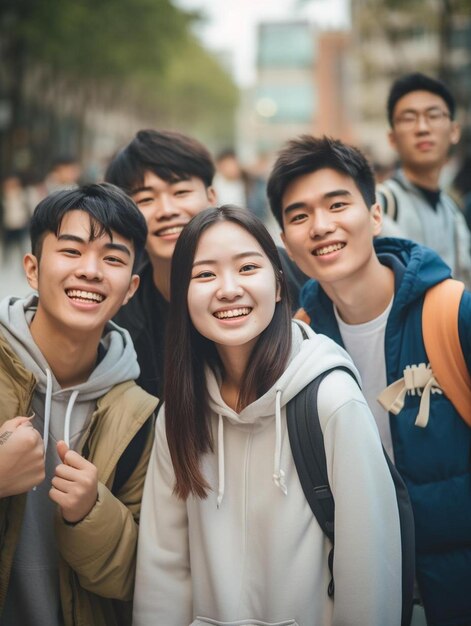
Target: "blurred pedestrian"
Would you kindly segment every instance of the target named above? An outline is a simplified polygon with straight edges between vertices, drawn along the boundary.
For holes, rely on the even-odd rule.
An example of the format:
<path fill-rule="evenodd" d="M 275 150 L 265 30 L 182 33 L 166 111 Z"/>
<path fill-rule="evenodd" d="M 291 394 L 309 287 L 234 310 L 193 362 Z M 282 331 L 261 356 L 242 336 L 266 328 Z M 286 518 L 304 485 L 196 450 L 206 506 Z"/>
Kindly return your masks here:
<path fill-rule="evenodd" d="M 378 199 L 387 217 L 380 235 L 402 236 L 427 246 L 436 251 L 451 268 L 453 276 L 466 284 L 467 288 L 471 288 L 471 240 L 470 233 L 462 213 L 450 195 L 440 188 L 440 175 L 449 155 L 450 147 L 457 144 L 460 138 L 460 128 L 455 119 L 455 101 L 448 87 L 440 81 L 420 73 L 404 75 L 394 82 L 390 90 L 387 105 L 388 118 L 390 124 L 389 139 L 392 146 L 397 150 L 402 166 L 393 177 L 383 182 L 378 188 Z M 396 222 L 389 228 L 389 220 Z"/>
<path fill-rule="evenodd" d="M 234 149 L 229 148 L 222 151 L 217 155 L 215 160 L 216 168 L 216 174 L 214 180 L 214 186 L 221 204 L 232 204 L 241 207 L 246 207 L 250 210 L 260 219 L 264 221 L 268 215 L 266 196 L 266 180 L 258 173 L 252 173 L 241 165 Z"/>
<path fill-rule="evenodd" d="M 55 191 L 66 189 L 73 189 L 78 187 L 82 170 L 81 166 L 77 158 L 72 155 L 63 154 L 54 158 L 48 172 L 42 181 L 27 188 L 28 202 L 32 213 L 36 205 L 49 194 Z"/>
<path fill-rule="evenodd" d="M 23 255 L 26 251 L 27 247 L 27 239 L 30 216 L 26 194 L 20 176 L 16 174 L 10 174 L 3 179 L 1 187 L 2 221 L 3 243 L 3 258 L 4 262 L 11 260 L 12 253 L 16 253 L 18 257 L 18 263 L 22 262 Z"/>

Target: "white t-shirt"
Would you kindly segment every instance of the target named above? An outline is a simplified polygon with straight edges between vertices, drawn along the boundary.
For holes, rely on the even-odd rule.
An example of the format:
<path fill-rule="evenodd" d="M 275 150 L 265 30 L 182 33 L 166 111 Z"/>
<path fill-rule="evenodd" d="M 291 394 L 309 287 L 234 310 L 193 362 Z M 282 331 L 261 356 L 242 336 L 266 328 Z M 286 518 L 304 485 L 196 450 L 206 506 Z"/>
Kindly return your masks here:
<path fill-rule="evenodd" d="M 365 323 L 352 325 L 344 322 L 341 318 L 335 306 L 334 310 L 342 339 L 346 349 L 359 371 L 362 379 L 362 390 L 375 419 L 383 445 L 390 458 L 394 461 L 394 456 L 390 426 L 389 414 L 377 401 L 378 394 L 387 387 L 386 366 L 384 349 L 385 331 L 388 317 L 393 303 L 393 298 L 387 308 L 376 318 Z"/>

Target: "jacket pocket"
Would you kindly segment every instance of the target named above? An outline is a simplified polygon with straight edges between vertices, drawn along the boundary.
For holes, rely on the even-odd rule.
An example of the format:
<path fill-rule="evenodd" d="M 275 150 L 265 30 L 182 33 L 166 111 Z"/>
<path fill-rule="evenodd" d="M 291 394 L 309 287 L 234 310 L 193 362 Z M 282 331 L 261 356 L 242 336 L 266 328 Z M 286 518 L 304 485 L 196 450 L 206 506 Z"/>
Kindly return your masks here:
<path fill-rule="evenodd" d="M 299 626 L 295 619 L 290 619 L 274 622 L 268 622 L 255 619 L 248 619 L 232 621 L 228 622 L 224 621 L 224 622 L 201 616 L 197 616 L 190 626 Z"/>

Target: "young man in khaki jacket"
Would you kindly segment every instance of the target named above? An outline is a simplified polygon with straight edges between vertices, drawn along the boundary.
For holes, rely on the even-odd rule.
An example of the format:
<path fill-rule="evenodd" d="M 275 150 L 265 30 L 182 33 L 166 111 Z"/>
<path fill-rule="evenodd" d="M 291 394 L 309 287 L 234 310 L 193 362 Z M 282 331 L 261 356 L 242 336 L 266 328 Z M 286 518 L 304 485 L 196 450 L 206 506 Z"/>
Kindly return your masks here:
<path fill-rule="evenodd" d="M 133 202 L 117 188 L 106 184 L 56 192 L 44 199 L 36 209 L 31 222 L 32 253 L 25 255 L 24 266 L 29 285 L 39 293 L 23 299 L 8 297 L 0 303 L 0 621 L 5 626 L 70 626 L 74 625 L 105 626 L 129 623 L 129 607 L 124 602 L 132 598 L 135 554 L 141 496 L 150 448 L 151 420 L 157 401 L 133 382 L 140 372 L 129 334 L 109 321 L 121 306 L 132 297 L 140 281 L 133 268 L 146 240 L 146 222 Z M 141 456 L 132 460 L 128 454 L 136 437 L 147 439 Z"/>

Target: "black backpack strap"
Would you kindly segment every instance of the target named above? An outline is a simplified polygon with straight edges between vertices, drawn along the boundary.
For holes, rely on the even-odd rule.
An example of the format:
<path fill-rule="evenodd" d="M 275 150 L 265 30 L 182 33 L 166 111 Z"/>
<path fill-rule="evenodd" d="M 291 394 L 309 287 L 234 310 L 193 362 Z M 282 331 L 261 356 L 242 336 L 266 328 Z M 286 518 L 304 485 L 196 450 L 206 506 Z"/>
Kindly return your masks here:
<path fill-rule="evenodd" d="M 399 210 L 397 198 L 394 192 L 386 182 L 382 183 L 378 183 L 376 187 L 376 193 L 382 197 L 383 201 L 383 213 L 387 216 L 394 221 L 398 221 L 398 216 Z M 391 179 L 402 187 L 403 187 L 403 183 L 395 178 Z"/>
<path fill-rule="evenodd" d="M 317 403 L 319 385 L 326 376 L 337 368 L 347 371 L 353 378 L 353 373 L 348 368 L 338 367 L 325 371 L 313 380 L 290 401 L 287 406 L 287 425 L 292 454 L 303 491 L 311 509 L 325 535 L 329 538 L 332 544 L 332 548 L 329 554 L 329 567 L 331 574 L 331 579 L 328 589 L 329 596 L 333 596 L 334 592 L 333 567 L 335 506 L 333 496 L 329 485 L 323 435 L 320 424 Z"/>
<path fill-rule="evenodd" d="M 160 402 L 153 413 L 144 423 L 125 449 L 118 461 L 112 487 L 111 492 L 116 496 L 135 470 L 138 464 L 147 442 L 149 434 L 152 429 L 154 421 L 153 416 L 157 414 L 161 402 Z"/>
<path fill-rule="evenodd" d="M 386 452 L 383 446 L 383 451 L 392 477 L 396 492 L 400 525 L 401 539 L 402 579 L 402 603 L 401 626 L 409 626 L 412 618 L 414 595 L 415 569 L 415 525 L 412 506 L 406 486 L 398 471 Z"/>
<path fill-rule="evenodd" d="M 326 376 L 336 369 L 344 370 L 356 380 L 352 371 L 345 367 L 336 367 L 323 372 L 296 395 L 287 405 L 287 425 L 292 454 L 303 491 L 312 511 L 324 533 L 332 541 L 332 548 L 329 554 L 329 568 L 332 575 L 328 588 L 329 597 L 334 595 L 333 560 L 335 537 L 334 537 L 335 503 L 329 485 L 323 435 L 320 425 L 317 402 L 319 385 Z M 402 568 L 402 603 L 401 626 L 409 626 L 412 617 L 415 570 L 415 541 L 413 513 L 407 489 L 399 473 L 383 448 L 384 454 L 395 486 L 400 524 Z"/>

